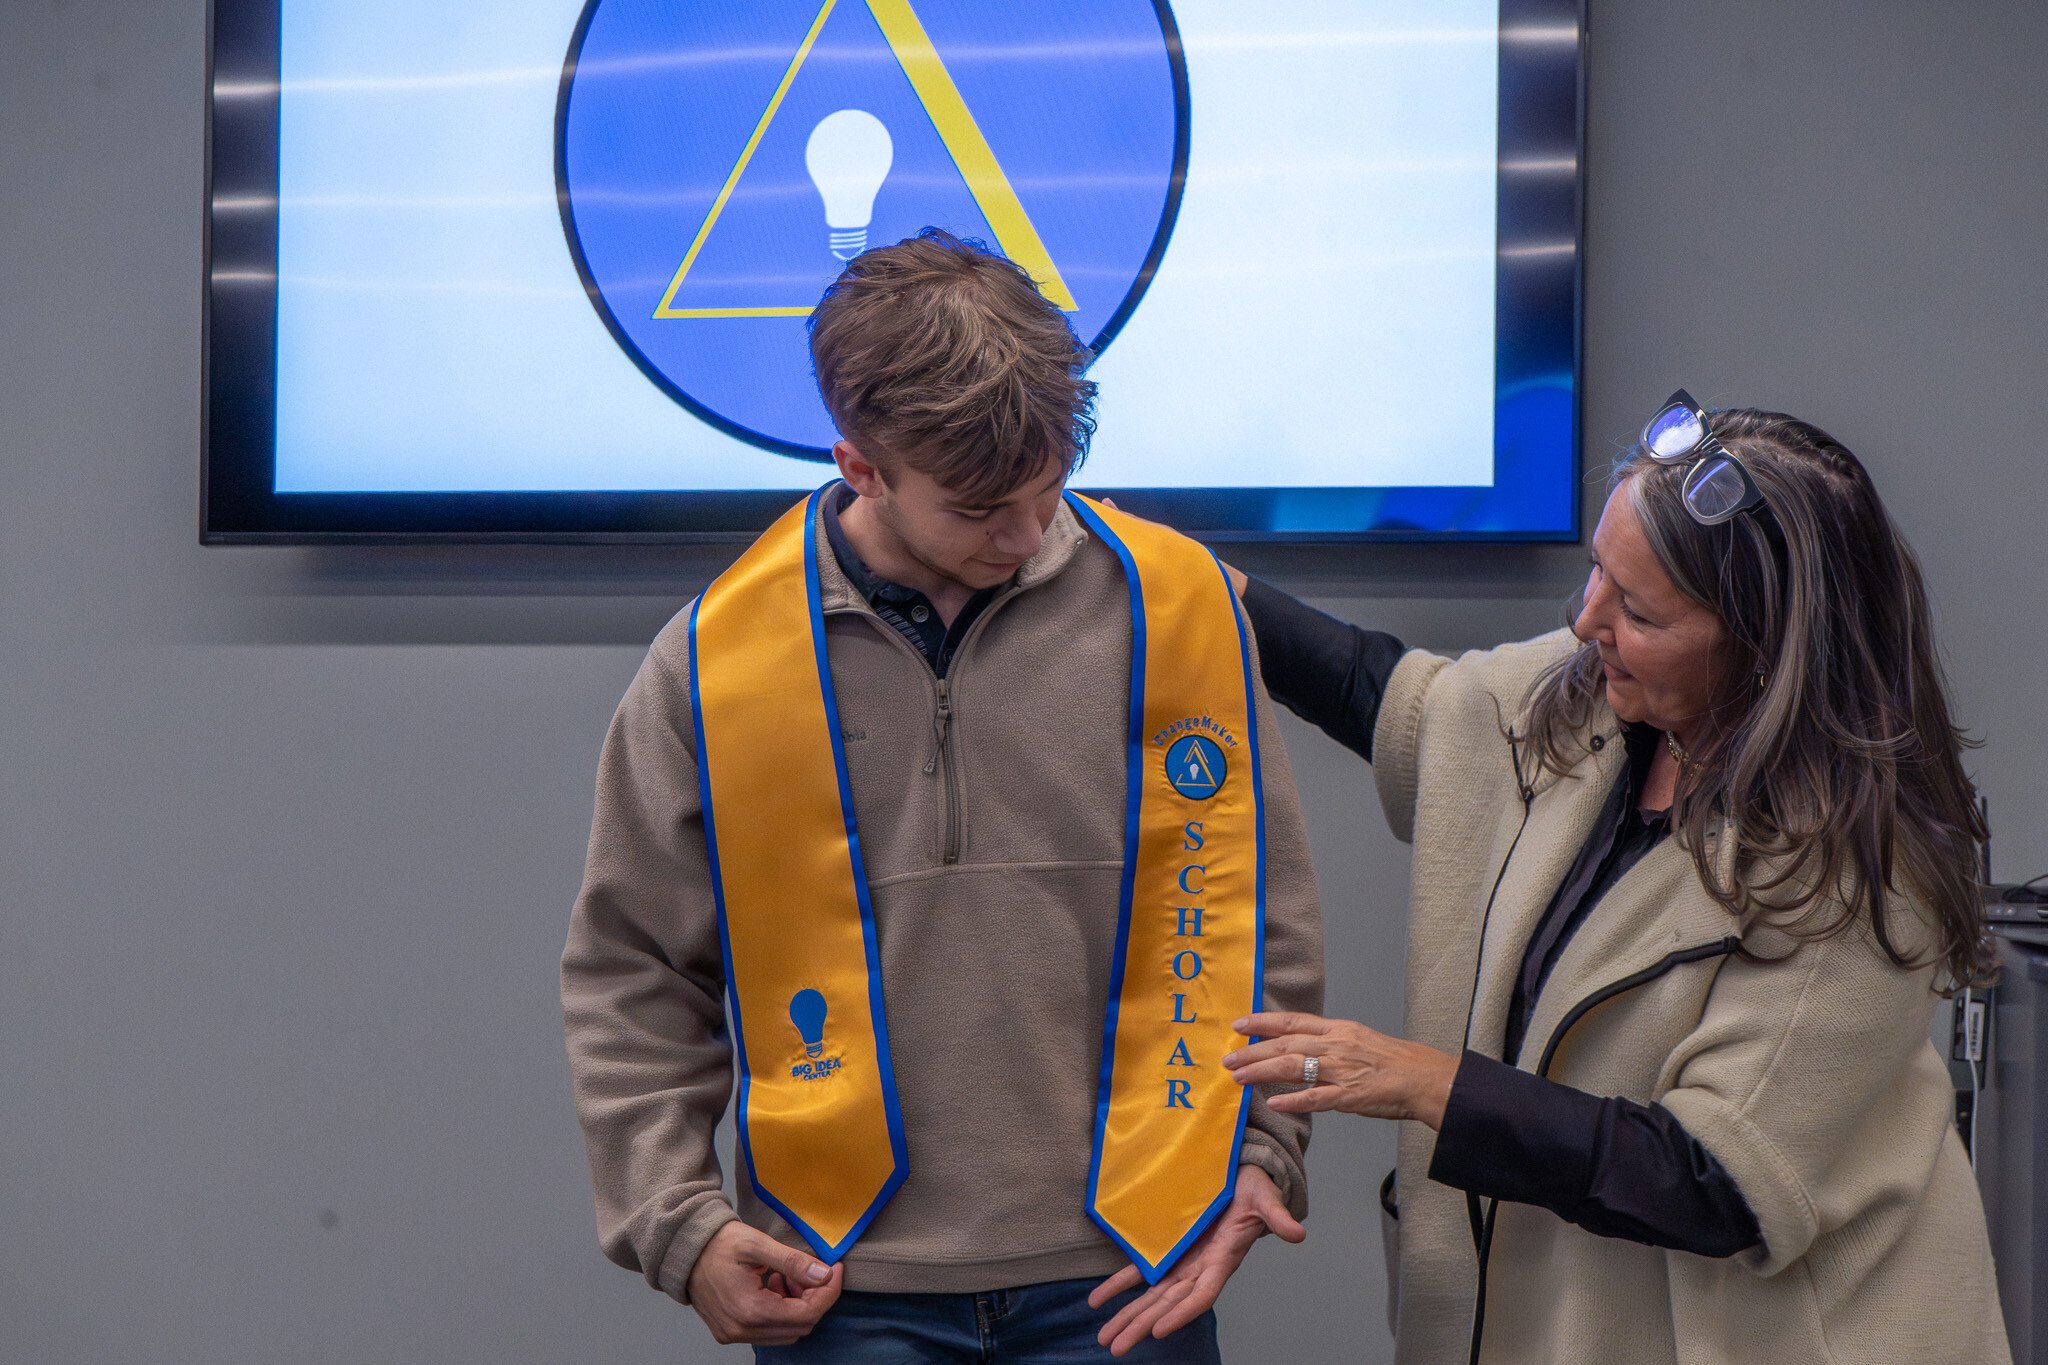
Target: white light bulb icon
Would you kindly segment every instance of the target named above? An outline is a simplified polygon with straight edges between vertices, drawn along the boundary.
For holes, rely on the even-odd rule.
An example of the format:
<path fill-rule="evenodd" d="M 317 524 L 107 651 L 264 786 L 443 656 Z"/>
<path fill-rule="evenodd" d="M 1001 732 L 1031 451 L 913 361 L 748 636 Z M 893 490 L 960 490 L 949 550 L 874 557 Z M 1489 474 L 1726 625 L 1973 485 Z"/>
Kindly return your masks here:
<path fill-rule="evenodd" d="M 860 109 L 841 109 L 820 120 L 808 139 L 805 155 L 806 167 L 823 201 L 830 249 L 840 260 L 849 260 L 866 249 L 874 200 L 893 163 L 893 144 L 886 126 L 872 114 Z"/>

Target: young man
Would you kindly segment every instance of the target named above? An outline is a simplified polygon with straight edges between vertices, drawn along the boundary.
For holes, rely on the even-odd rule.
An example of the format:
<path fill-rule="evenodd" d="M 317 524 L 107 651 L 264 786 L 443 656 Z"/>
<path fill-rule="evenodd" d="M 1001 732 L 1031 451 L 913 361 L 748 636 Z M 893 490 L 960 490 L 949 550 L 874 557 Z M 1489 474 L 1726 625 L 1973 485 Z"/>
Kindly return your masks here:
<path fill-rule="evenodd" d="M 842 477 L 786 516 L 660 635 L 616 714 L 601 760 L 588 865 L 561 968 L 569 1051 L 607 1256 L 698 1311 L 720 1342 L 752 1342 L 762 1360 L 1069 1359 L 1100 1344 L 1144 1361 L 1216 1360 L 1213 1300 L 1255 1239 L 1269 1230 L 1300 1240 L 1307 1124 L 1233 1088 L 1218 1061 L 1251 1008 L 1318 1011 L 1322 987 L 1319 911 L 1297 800 L 1247 631 L 1215 558 L 1170 532 L 1063 494 L 1093 427 L 1084 353 L 1063 317 L 1011 263 L 935 231 L 851 262 L 812 317 L 812 350 Z M 740 1069 L 738 1207 L 728 1202 L 712 1141 Z"/>

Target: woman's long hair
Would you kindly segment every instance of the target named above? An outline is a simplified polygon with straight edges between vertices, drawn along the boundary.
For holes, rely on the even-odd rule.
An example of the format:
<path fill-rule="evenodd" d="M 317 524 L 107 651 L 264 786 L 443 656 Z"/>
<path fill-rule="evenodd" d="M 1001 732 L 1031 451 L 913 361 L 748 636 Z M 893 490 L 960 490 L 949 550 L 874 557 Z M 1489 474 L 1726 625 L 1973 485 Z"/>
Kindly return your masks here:
<path fill-rule="evenodd" d="M 1637 448 L 1616 463 L 1610 487 L 1624 488 L 1658 560 L 1677 588 L 1720 618 L 1729 636 L 1703 737 L 1680 777 L 1672 824 L 1711 895 L 1738 917 L 1760 913 L 1797 938 L 1827 938 L 1867 915 L 1876 939 L 1901 967 L 1941 961 L 1951 986 L 1988 981 L 1996 958 L 1985 933 L 1978 878 L 1979 850 L 1986 833 L 1960 755 L 1966 739 L 1954 724 L 1918 562 L 1886 511 L 1859 460 L 1824 431 L 1783 414 L 1733 408 L 1709 415 L 1710 430 L 1747 467 L 1768 505 L 1715 527 L 1701 526 L 1684 508 L 1681 492 L 1685 466 L 1658 466 Z M 1563 773 L 1583 757 L 1587 727 L 1605 684 L 1596 644 L 1588 643 L 1537 681 L 1531 695 L 1529 744 L 1537 768 Z M 1901 929 L 1923 942 L 1927 934 L 1887 920 L 1886 895 L 1907 892 L 1931 908 L 1936 936 L 1928 956 L 1908 955 Z M 1703 835 L 1725 817 L 1739 841 L 1734 874 L 1724 882 Z"/>

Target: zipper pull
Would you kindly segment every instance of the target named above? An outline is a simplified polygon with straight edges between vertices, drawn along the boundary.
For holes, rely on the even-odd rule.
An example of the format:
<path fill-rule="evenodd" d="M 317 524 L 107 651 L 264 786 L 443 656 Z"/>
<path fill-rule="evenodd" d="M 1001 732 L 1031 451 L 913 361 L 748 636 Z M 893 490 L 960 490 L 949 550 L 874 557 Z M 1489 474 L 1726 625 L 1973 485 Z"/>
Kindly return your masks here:
<path fill-rule="evenodd" d="M 926 775 L 931 775 L 935 770 L 938 758 L 945 746 L 949 732 L 951 711 L 949 682 L 941 678 L 938 682 L 938 701 L 935 725 L 935 747 L 923 770 Z"/>

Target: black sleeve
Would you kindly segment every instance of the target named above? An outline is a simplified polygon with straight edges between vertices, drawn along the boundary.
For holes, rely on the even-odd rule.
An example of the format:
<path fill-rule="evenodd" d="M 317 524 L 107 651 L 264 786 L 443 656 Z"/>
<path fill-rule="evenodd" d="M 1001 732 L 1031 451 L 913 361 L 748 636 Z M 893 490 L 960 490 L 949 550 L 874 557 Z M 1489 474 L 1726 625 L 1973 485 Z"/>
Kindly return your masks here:
<path fill-rule="evenodd" d="M 1257 639 L 1261 667 L 1269 693 L 1275 700 L 1370 761 L 1373 732 L 1385 685 L 1406 649 L 1400 640 L 1386 633 L 1362 629 L 1321 612 L 1257 579 L 1250 579 L 1241 599 Z"/>
<path fill-rule="evenodd" d="M 1428 1174 L 1432 1180 L 1482 1196 L 1541 1206 L 1594 1234 L 1711 1257 L 1729 1257 L 1759 1244 L 1760 1226 L 1742 1194 L 1720 1163 L 1665 1108 L 1594 1096 L 1469 1051 L 1460 1062 Z"/>

